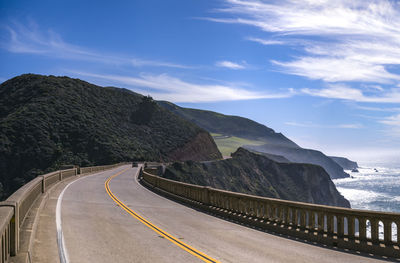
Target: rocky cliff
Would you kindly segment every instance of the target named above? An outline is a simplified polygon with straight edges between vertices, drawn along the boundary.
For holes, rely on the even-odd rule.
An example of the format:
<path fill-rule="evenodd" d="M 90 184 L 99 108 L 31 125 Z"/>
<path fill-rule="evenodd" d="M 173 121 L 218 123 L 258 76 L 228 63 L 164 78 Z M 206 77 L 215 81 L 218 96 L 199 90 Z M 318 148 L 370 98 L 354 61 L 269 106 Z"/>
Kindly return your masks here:
<path fill-rule="evenodd" d="M 350 170 L 355 169 L 359 167 L 357 163 L 357 162 L 352 161 L 346 158 L 342 157 L 329 156 L 330 158 L 338 164 L 344 169 L 346 170 Z"/>
<path fill-rule="evenodd" d="M 310 164 L 282 163 L 275 162 L 265 156 L 248 151 L 240 147 L 230 159 L 208 162 L 195 162 L 191 161 L 174 163 L 168 166 L 165 172 L 164 177 L 171 179 L 194 184 L 202 185 L 232 191 L 274 198 L 335 206 L 350 207 L 349 203 L 337 190 L 326 171 L 319 166 Z"/>
<path fill-rule="evenodd" d="M 209 133 L 204 131 L 199 133 L 191 140 L 185 144 L 181 147 L 167 154 L 169 160 L 179 160 L 183 161 L 192 160 L 204 160 L 217 159 L 221 159 L 222 157 L 217 148 L 215 143 Z"/>

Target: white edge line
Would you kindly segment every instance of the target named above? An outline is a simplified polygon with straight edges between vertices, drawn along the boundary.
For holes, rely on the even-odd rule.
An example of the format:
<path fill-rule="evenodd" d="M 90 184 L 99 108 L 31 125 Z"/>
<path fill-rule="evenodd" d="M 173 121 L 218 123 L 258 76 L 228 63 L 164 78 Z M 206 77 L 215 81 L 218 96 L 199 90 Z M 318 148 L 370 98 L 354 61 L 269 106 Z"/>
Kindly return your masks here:
<path fill-rule="evenodd" d="M 62 202 L 63 196 L 66 190 L 70 185 L 79 180 L 83 178 L 81 178 L 77 180 L 69 183 L 63 190 L 59 196 L 58 199 L 56 207 L 56 219 L 57 239 L 58 248 L 60 260 L 61 263 L 68 263 L 69 259 L 67 251 L 65 247 L 64 236 L 63 237 L 62 225 L 61 214 Z"/>
<path fill-rule="evenodd" d="M 77 182 L 82 179 L 90 177 L 94 175 L 98 175 L 103 173 L 107 171 L 102 171 L 104 172 L 97 173 L 90 175 L 85 176 L 78 179 L 69 183 L 63 190 L 59 196 L 57 201 L 56 210 L 56 221 L 57 237 L 57 241 L 60 260 L 60 263 L 69 263 L 69 259 L 67 250 L 65 246 L 64 235 L 63 236 L 62 225 L 61 213 L 62 205 L 62 200 L 65 192 L 68 188 L 72 184 Z"/>

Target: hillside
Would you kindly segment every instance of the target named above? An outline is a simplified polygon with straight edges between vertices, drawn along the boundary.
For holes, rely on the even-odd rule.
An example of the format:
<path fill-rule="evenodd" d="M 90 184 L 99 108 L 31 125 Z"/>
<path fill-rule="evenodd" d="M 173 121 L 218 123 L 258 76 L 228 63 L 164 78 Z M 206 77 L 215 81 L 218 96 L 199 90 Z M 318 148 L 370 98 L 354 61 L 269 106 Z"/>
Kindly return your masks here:
<path fill-rule="evenodd" d="M 167 167 L 163 176 L 167 178 L 184 182 L 217 188 L 232 191 L 262 196 L 282 199 L 320 204 L 346 207 L 350 207 L 349 203 L 338 191 L 327 173 L 320 166 L 308 164 L 284 163 L 278 163 L 262 155 L 250 152 L 240 147 L 230 159 L 208 162 L 197 162 L 189 161 L 182 163 L 174 163 Z"/>
<path fill-rule="evenodd" d="M 210 111 L 186 108 L 183 108 L 169 102 L 159 101 L 158 103 L 165 108 L 186 119 L 196 124 L 211 133 L 215 133 L 224 135 L 231 136 L 254 140 L 261 140 L 271 144 L 284 145 L 288 147 L 299 147 L 295 143 L 287 138 L 282 133 L 277 133 L 272 129 L 249 119 L 237 116 L 230 116 Z"/>
<path fill-rule="evenodd" d="M 342 157 L 329 156 L 329 157 L 342 167 L 342 168 L 346 170 L 350 170 L 355 169 L 359 167 L 357 163 L 357 162 L 352 161 L 346 158 Z"/>
<path fill-rule="evenodd" d="M 150 98 L 124 89 L 109 87 L 101 87 L 76 79 L 60 77 L 25 74 L 0 84 L 0 198 L 3 198 L 37 175 L 57 168 L 63 164 L 73 164 L 85 166 L 115 163 L 120 161 L 143 160 L 165 161 L 180 160 L 210 160 L 222 157 L 210 135 L 200 127 L 162 108 Z"/>
<path fill-rule="evenodd" d="M 324 154 L 319 151 L 308 149 L 303 149 L 280 133 L 275 133 L 274 130 L 263 125 L 243 117 L 224 115 L 216 112 L 186 108 L 180 107 L 169 102 L 157 102 L 162 106 L 178 115 L 183 117 L 188 120 L 193 122 L 213 134 L 213 137 L 219 149 L 224 156 L 228 156 L 240 147 L 244 147 L 250 150 L 267 154 L 277 155 L 280 156 L 271 158 L 283 162 L 287 161 L 298 163 L 307 163 L 319 165 L 323 167 L 333 179 L 338 178 L 348 177 L 349 175 L 345 173 L 340 165 Z"/>

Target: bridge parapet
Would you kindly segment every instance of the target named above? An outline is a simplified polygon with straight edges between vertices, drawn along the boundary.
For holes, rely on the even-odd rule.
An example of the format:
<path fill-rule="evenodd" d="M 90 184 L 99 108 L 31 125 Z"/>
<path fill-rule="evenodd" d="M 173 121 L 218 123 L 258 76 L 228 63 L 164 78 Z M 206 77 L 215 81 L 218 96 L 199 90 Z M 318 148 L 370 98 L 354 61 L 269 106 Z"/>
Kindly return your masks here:
<path fill-rule="evenodd" d="M 120 163 L 118 164 L 78 168 L 76 168 L 61 170 L 38 176 L 20 188 L 4 201 L 0 203 L 0 241 L 1 245 L 0 252 L 0 263 L 8 262 L 11 256 L 16 256 L 20 251 L 20 245 L 21 243 L 20 236 L 23 225 L 26 218 L 36 200 L 42 195 L 47 192 L 50 187 L 61 181 L 73 176 L 82 175 L 86 175 L 90 173 L 114 168 L 127 163 Z"/>
<path fill-rule="evenodd" d="M 278 233 L 331 246 L 396 258 L 400 258 L 400 213 L 395 213 L 353 209 L 305 203 L 256 196 L 233 192 L 202 186 L 179 182 L 157 176 L 146 170 L 140 174 L 145 184 L 171 197 L 234 220 L 253 226 Z M 392 230 L 397 231 L 397 240 L 394 236 Z"/>

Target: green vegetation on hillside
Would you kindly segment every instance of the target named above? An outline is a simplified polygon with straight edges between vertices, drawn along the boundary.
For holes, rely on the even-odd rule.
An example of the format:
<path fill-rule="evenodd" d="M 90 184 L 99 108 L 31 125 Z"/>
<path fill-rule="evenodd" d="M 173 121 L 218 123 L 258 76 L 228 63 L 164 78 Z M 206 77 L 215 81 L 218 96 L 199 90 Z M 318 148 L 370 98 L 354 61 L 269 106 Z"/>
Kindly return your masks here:
<path fill-rule="evenodd" d="M 262 145 L 266 143 L 265 141 L 257 140 L 253 140 L 242 138 L 241 138 L 234 136 L 224 135 L 216 133 L 211 133 L 212 136 L 219 150 L 222 154 L 224 156 L 229 156 L 239 148 L 245 145 Z"/>
<path fill-rule="evenodd" d="M 100 87 L 80 80 L 63 77 L 45 76 L 26 74 L 7 81 L 0 85 L 0 191 L 0 198 L 4 198 L 22 185 L 40 174 L 57 168 L 63 164 L 73 164 L 85 166 L 116 163 L 122 161 L 139 160 L 170 161 L 179 149 L 191 142 L 191 146 L 184 149 L 196 149 L 193 140 L 201 135 L 203 152 L 193 154 L 200 160 L 208 160 L 221 157 L 211 137 L 206 131 L 161 107 L 150 98 L 124 89 L 109 87 Z M 193 153 L 185 152 L 180 155 L 189 156 Z"/>
<path fill-rule="evenodd" d="M 186 119 L 196 124 L 211 133 L 214 133 L 226 135 L 247 139 L 259 141 L 260 140 L 270 144 L 284 145 L 288 147 L 299 147 L 293 142 L 280 133 L 276 133 L 274 130 L 252 120 L 243 117 L 226 115 L 215 112 L 203 110 L 187 108 L 183 108 L 169 102 L 159 101 L 158 103 L 165 108 Z"/>

